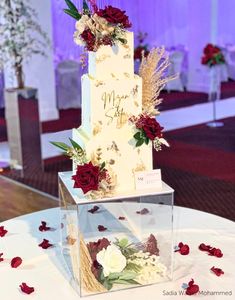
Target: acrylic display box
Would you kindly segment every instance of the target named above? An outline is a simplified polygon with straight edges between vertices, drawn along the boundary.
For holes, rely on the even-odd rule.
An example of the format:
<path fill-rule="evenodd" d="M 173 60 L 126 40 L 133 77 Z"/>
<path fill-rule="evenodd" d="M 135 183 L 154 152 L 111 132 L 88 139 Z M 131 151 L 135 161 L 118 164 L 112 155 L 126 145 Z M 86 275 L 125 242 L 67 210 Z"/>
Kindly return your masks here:
<path fill-rule="evenodd" d="M 59 188 L 61 212 L 62 252 L 69 269 L 74 279 L 75 284 L 80 296 L 84 296 L 130 288 L 172 280 L 173 234 L 173 190 L 163 182 L 162 188 L 154 190 L 134 191 L 130 194 L 108 198 L 89 200 L 82 194 L 80 189 L 73 189 L 72 172 L 59 173 Z"/>

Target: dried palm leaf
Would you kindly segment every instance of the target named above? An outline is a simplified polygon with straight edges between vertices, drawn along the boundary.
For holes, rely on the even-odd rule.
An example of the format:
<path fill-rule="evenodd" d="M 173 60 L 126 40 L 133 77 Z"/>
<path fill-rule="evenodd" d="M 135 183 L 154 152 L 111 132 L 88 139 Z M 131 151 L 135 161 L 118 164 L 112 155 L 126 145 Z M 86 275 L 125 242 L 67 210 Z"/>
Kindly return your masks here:
<path fill-rule="evenodd" d="M 170 61 L 169 57 L 166 53 L 164 47 L 160 47 L 158 48 L 153 48 L 150 52 L 147 57 L 144 57 L 144 53 L 142 53 L 142 60 L 139 71 L 139 75 L 141 76 L 143 81 L 142 94 L 142 108 L 143 112 L 154 116 L 160 113 L 156 107 L 163 101 L 158 97 L 161 91 L 164 87 L 166 83 L 177 78 L 178 74 L 173 75 L 169 76 L 165 76 L 167 69 L 170 65 Z"/>

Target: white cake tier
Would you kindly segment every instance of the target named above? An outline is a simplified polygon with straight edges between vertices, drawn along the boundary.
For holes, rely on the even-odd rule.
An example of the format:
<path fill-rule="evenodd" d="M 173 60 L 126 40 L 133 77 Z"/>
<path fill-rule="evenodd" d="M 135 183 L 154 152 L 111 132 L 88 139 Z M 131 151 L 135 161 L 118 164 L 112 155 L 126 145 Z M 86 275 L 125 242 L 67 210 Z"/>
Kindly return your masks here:
<path fill-rule="evenodd" d="M 117 181 L 117 185 L 115 190 L 115 194 L 121 194 L 127 191 L 134 191 L 135 189 L 134 173 L 138 171 L 149 171 L 153 169 L 152 162 L 152 143 L 145 145 L 145 144 L 138 148 L 135 147 L 135 141 L 133 137 L 133 130 L 131 125 L 127 123 L 122 128 L 109 130 L 109 126 L 104 127 L 102 131 L 96 134 L 89 135 L 82 126 L 78 129 L 73 129 L 73 139 L 86 150 L 88 157 L 92 157 L 99 147 L 101 150 L 102 156 L 102 160 L 109 164 L 112 170 L 116 175 Z"/>
<path fill-rule="evenodd" d="M 118 78 L 125 78 L 126 76 L 133 77 L 134 73 L 134 62 L 133 55 L 134 51 L 133 32 L 126 32 L 126 36 L 127 44 L 124 45 L 120 43 L 112 47 L 108 46 L 101 46 L 97 52 L 89 52 L 88 57 L 88 65 L 89 67 L 88 72 L 90 76 L 97 78 L 100 80 L 110 78 L 114 76 Z"/>
<path fill-rule="evenodd" d="M 136 75 L 134 78 L 118 79 L 108 79 L 104 81 L 91 78 L 89 75 L 83 75 L 82 80 L 82 124 L 85 131 L 90 135 L 100 131 L 106 126 L 108 129 L 108 134 L 112 134 L 113 130 L 120 128 L 127 123 L 129 117 L 133 115 L 137 115 L 141 113 L 142 109 L 142 81 L 140 77 Z"/>

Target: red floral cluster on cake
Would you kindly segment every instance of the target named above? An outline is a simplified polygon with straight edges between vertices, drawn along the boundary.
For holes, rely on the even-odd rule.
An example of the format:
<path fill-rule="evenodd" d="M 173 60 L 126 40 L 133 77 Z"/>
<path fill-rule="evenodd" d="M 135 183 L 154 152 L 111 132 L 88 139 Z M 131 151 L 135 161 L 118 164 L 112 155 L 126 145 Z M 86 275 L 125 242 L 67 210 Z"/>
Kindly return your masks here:
<path fill-rule="evenodd" d="M 104 9 L 98 8 L 94 0 L 90 1 L 91 6 L 90 10 L 87 0 L 83 0 L 83 10 L 80 12 L 73 3 L 69 0 L 67 0 L 68 9 L 63 10 L 68 14 L 77 20 L 76 25 L 76 30 L 74 34 L 74 40 L 76 44 L 85 46 L 88 51 L 97 51 L 101 45 L 108 45 L 112 46 L 118 42 L 124 44 L 127 42 L 125 33 L 127 28 L 132 27 L 128 17 L 125 12 L 117 8 L 110 5 L 104 7 Z"/>
<path fill-rule="evenodd" d="M 136 141 L 136 147 L 138 147 L 145 143 L 146 144 L 148 145 L 150 140 L 155 142 L 153 147 L 157 150 L 162 150 L 156 148 L 161 145 L 162 141 L 164 141 L 166 145 L 168 143 L 163 139 L 163 135 L 162 131 L 164 128 L 157 122 L 155 118 L 145 114 L 141 114 L 140 116 L 136 117 L 134 116 L 130 118 L 130 122 L 134 123 L 137 130 L 137 131 L 133 136 Z"/>
<path fill-rule="evenodd" d="M 211 44 L 207 44 L 203 51 L 203 55 L 201 59 L 201 63 L 204 65 L 208 65 L 210 67 L 221 64 L 223 64 L 225 63 L 225 59 L 223 54 L 220 48 L 217 46 Z"/>
<path fill-rule="evenodd" d="M 84 194 L 88 193 L 90 191 L 98 191 L 100 182 L 104 179 L 108 179 L 108 173 L 106 169 L 104 167 L 103 169 L 99 166 L 93 165 L 92 162 L 88 162 L 90 163 L 86 163 L 83 165 L 78 165 L 76 170 L 76 174 L 71 177 L 74 181 L 74 188 L 81 188 Z"/>

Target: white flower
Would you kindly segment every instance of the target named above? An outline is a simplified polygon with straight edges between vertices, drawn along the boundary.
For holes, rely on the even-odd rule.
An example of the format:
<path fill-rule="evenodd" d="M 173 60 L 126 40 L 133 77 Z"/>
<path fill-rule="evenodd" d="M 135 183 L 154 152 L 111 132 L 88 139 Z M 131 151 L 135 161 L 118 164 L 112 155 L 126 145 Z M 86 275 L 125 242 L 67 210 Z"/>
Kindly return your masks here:
<path fill-rule="evenodd" d="M 109 276 L 110 273 L 120 272 L 124 271 L 123 270 L 126 266 L 126 259 L 119 249 L 119 248 L 114 245 L 111 245 L 97 253 L 97 260 L 99 264 L 103 267 L 103 272 L 105 277 Z"/>
<path fill-rule="evenodd" d="M 83 40 L 80 38 L 80 34 L 77 30 L 75 33 L 74 31 L 74 37 L 73 35 L 74 39 L 74 42 L 78 45 L 83 46 L 84 44 Z"/>
<path fill-rule="evenodd" d="M 76 22 L 75 27 L 76 29 L 80 34 L 84 32 L 83 31 L 89 26 L 87 25 L 90 19 L 88 15 L 83 15 L 80 20 Z"/>

